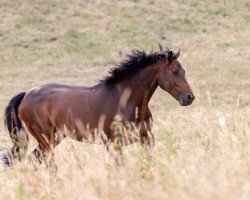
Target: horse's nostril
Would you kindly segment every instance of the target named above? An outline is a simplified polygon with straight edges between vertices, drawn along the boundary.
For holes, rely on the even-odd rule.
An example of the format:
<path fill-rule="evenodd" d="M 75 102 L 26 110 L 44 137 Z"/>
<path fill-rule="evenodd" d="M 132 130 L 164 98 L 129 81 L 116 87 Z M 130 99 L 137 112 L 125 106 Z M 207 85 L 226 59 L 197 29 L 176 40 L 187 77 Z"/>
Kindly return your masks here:
<path fill-rule="evenodd" d="M 190 101 L 192 99 L 192 95 L 190 94 L 188 94 L 187 97 Z"/>
<path fill-rule="evenodd" d="M 186 97 L 188 101 L 193 101 L 195 98 L 193 94 L 187 94 L 187 96 Z"/>

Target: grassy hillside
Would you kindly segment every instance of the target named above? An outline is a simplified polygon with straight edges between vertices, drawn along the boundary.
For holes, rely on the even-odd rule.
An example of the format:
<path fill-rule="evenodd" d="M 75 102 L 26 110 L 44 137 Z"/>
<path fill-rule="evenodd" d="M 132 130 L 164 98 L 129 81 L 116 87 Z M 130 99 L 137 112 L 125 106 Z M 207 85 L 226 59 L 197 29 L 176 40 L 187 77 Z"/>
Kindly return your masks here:
<path fill-rule="evenodd" d="M 156 146 L 153 160 L 148 160 L 139 144 L 132 145 L 125 150 L 125 165 L 121 167 L 114 166 L 104 149 L 100 146 L 78 143 L 68 139 L 55 150 L 59 171 L 56 179 L 43 169 L 36 172 L 25 163 L 12 170 L 0 169 L 0 199 L 138 199 L 248 199 L 250 195 L 250 58 L 250 4 L 248 0 L 213 0 L 209 1 L 187 0 L 150 0 L 146 1 L 140 0 L 81 0 L 24 0 L 0 1 L 0 113 L 2 113 L 10 98 L 19 92 L 28 90 L 40 84 L 50 82 L 62 82 L 83 85 L 94 85 L 113 67 L 123 59 L 134 48 L 149 50 L 158 49 L 158 42 L 175 51 L 181 49 L 180 61 L 186 69 L 187 77 L 197 98 L 192 106 L 183 108 L 167 93 L 158 89 L 150 103 L 154 119 L 154 132 L 156 139 Z M 2 149 L 10 147 L 11 142 L 3 124 L 3 118 L 0 114 L 0 145 Z M 35 141 L 31 140 L 30 152 L 35 145 Z"/>

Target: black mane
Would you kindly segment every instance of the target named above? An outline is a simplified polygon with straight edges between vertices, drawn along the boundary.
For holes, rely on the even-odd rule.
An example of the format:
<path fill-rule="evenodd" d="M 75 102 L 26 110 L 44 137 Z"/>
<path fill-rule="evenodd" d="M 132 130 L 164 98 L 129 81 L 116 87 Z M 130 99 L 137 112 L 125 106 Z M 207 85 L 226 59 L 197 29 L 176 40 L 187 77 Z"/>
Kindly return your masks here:
<path fill-rule="evenodd" d="M 126 60 L 123 61 L 114 68 L 109 71 L 109 75 L 100 81 L 101 82 L 108 85 L 113 84 L 125 79 L 125 78 L 130 77 L 134 75 L 140 71 L 142 69 L 148 66 L 156 63 L 159 59 L 167 61 L 169 54 L 172 54 L 172 51 L 167 50 L 163 51 L 152 51 L 149 53 L 144 52 L 146 51 L 140 51 L 136 49 L 137 50 L 132 50 L 132 53 L 128 55 Z"/>

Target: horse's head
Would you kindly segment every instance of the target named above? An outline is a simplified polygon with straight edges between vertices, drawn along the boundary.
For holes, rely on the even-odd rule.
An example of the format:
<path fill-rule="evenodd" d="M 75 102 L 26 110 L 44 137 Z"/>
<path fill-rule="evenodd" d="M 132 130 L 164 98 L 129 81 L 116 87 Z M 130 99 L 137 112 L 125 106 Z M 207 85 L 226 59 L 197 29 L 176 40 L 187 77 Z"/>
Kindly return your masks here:
<path fill-rule="evenodd" d="M 195 98 L 191 88 L 187 81 L 185 74 L 185 71 L 179 61 L 177 60 L 180 54 L 180 49 L 176 54 L 171 51 L 168 52 L 168 55 L 166 61 L 160 71 L 157 77 L 158 83 L 161 88 L 166 91 L 170 94 L 177 100 L 178 100 L 181 106 L 186 106 L 192 104 L 192 103 Z"/>

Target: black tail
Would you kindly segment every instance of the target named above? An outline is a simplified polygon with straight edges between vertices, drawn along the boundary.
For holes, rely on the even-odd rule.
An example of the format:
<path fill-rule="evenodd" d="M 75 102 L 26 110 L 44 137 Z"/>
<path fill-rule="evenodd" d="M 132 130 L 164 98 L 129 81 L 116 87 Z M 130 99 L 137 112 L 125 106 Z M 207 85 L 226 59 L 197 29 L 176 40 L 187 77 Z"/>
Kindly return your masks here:
<path fill-rule="evenodd" d="M 4 117 L 4 122 L 5 126 L 11 135 L 12 134 L 18 131 L 23 127 L 19 117 L 18 116 L 18 109 L 26 93 L 27 92 L 22 92 L 13 97 L 10 101 L 8 105 L 5 110 Z"/>
<path fill-rule="evenodd" d="M 21 155 L 20 149 L 24 149 L 25 152 L 26 150 L 26 145 L 24 148 L 23 141 L 20 140 L 23 138 L 20 134 L 20 130 L 24 127 L 23 126 L 20 119 L 18 115 L 18 109 L 26 93 L 27 92 L 22 92 L 13 97 L 6 108 L 4 114 L 4 123 L 9 133 L 13 143 L 13 147 L 11 149 L 9 154 L 11 154 L 10 157 L 6 155 L 1 157 L 4 159 L 4 164 L 9 165 L 10 165 L 13 158 L 18 158 L 19 160 L 21 159 Z M 28 136 L 25 136 L 25 140 L 29 141 L 28 140 Z"/>

